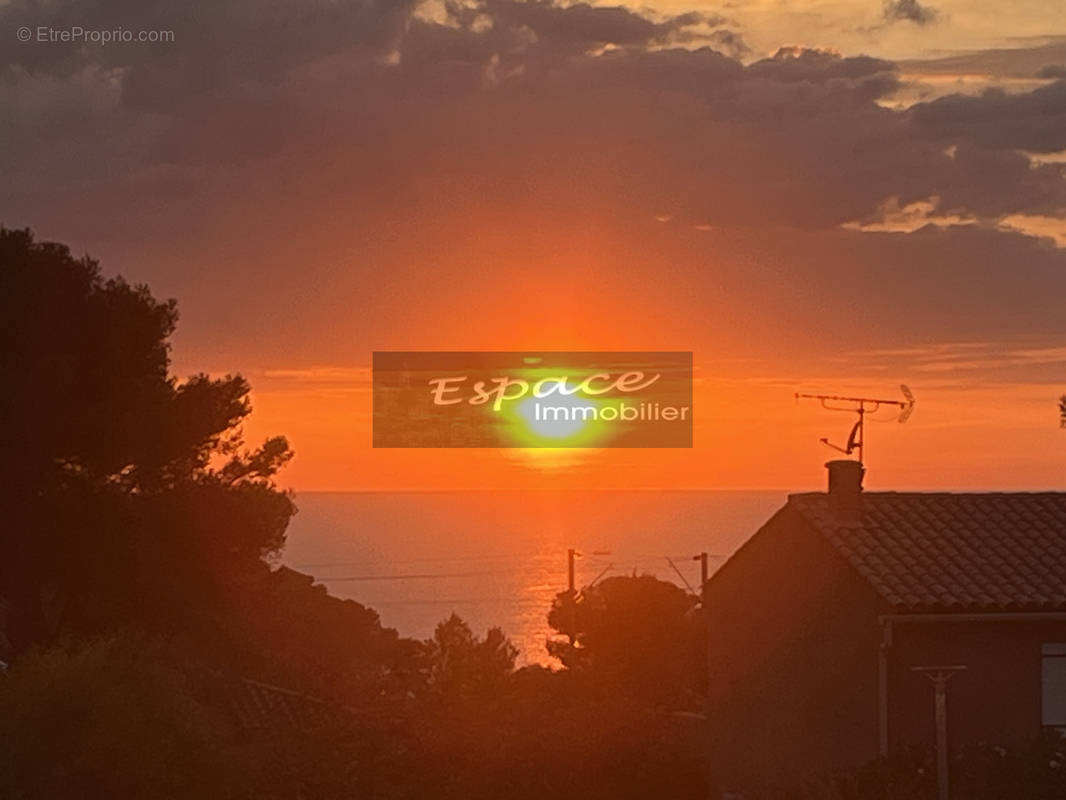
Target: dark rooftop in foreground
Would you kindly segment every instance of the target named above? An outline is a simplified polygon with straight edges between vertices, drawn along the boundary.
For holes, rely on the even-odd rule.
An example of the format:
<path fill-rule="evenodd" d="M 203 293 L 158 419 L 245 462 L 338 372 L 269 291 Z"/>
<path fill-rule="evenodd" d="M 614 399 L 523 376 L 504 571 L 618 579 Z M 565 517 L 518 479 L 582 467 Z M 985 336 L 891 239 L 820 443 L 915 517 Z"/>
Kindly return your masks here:
<path fill-rule="evenodd" d="M 926 493 L 862 492 L 857 506 L 850 515 L 834 508 L 832 494 L 812 493 L 790 495 L 789 504 L 820 532 L 895 610 L 902 612 L 965 612 L 1066 611 L 1066 493 Z"/>

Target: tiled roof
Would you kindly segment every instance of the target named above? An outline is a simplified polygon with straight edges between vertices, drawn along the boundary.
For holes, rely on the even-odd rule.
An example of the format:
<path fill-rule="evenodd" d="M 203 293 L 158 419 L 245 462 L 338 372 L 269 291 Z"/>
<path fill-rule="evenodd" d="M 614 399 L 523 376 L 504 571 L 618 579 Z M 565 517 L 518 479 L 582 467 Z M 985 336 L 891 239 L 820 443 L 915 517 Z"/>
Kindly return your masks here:
<path fill-rule="evenodd" d="M 352 716 L 352 712 L 340 705 L 330 704 L 299 692 L 247 679 L 232 682 L 229 694 L 229 703 L 239 725 L 244 729 L 282 729 L 311 730 L 328 722 L 342 720 Z"/>
<path fill-rule="evenodd" d="M 895 610 L 912 612 L 1011 611 L 1066 611 L 1066 493 L 985 493 L 979 494 L 863 492 L 860 516 L 849 520 L 834 513 L 825 493 L 790 495 L 789 503 L 817 528 Z"/>

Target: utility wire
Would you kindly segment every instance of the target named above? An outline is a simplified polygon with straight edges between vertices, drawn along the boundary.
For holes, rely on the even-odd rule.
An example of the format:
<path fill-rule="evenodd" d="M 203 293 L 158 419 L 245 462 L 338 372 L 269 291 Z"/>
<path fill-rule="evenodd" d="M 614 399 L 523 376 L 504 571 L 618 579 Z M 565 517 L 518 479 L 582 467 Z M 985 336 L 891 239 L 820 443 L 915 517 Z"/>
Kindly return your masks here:
<path fill-rule="evenodd" d="M 678 576 L 687 588 L 691 594 L 697 594 L 671 558 L 667 557 L 667 561 L 669 565 Z"/>
<path fill-rule="evenodd" d="M 423 600 L 411 599 L 389 600 L 357 600 L 362 604 L 370 607 L 385 606 L 420 606 L 488 604 L 497 604 L 501 602 L 501 597 L 479 597 L 448 599 L 429 599 Z M 540 598 L 528 598 L 522 601 L 507 600 L 513 603 L 530 606 L 534 605 L 541 606 L 544 601 Z"/>
<path fill-rule="evenodd" d="M 488 554 L 468 556 L 433 557 L 404 559 L 365 561 L 324 562 L 292 565 L 292 569 L 309 569 L 346 566 L 350 567 L 441 562 L 479 561 L 513 558 L 532 558 L 543 557 L 545 561 L 552 557 L 550 553 L 538 552 L 526 552 L 528 553 Z"/>
<path fill-rule="evenodd" d="M 389 580 L 409 580 L 438 579 L 492 576 L 499 571 L 469 571 L 467 572 L 441 573 L 411 573 L 384 575 L 329 576 L 315 577 L 317 581 L 324 582 L 380 581 Z"/>
<path fill-rule="evenodd" d="M 436 563 L 486 561 L 519 558 L 536 559 L 542 561 L 554 560 L 554 555 L 542 551 L 535 552 L 437 557 L 367 561 L 343 561 L 310 563 L 287 565 L 294 569 L 316 569 L 338 567 L 364 567 L 426 563 Z M 669 556 L 663 555 L 645 555 L 641 554 L 633 558 L 617 558 L 629 564 L 659 562 L 666 558 L 677 560 L 684 560 L 688 556 L 678 555 Z M 607 559 L 586 555 L 584 561 L 600 564 L 614 563 Z M 720 554 L 710 554 L 711 559 L 722 559 L 727 556 Z"/>

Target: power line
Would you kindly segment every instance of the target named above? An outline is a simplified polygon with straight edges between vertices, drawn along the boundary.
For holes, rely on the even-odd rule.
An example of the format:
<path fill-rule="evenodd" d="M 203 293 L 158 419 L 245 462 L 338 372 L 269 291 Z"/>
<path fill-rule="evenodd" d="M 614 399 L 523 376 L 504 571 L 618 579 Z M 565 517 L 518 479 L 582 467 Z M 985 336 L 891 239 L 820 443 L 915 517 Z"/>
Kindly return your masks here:
<path fill-rule="evenodd" d="M 358 600 L 362 604 L 372 607 L 383 606 L 413 606 L 422 605 L 431 606 L 442 605 L 446 606 L 453 605 L 495 604 L 500 602 L 502 598 L 490 596 L 486 597 L 478 597 L 447 599 L 429 599 L 423 600 L 411 599 L 389 600 Z M 539 597 L 538 598 L 508 599 L 508 602 L 526 606 L 539 605 L 543 602 Z"/>
<path fill-rule="evenodd" d="M 540 571 L 535 564 L 495 567 L 491 569 L 447 572 L 422 572 L 383 574 L 366 574 L 333 576 L 315 575 L 315 580 L 321 583 L 339 583 L 436 580 L 443 580 L 482 577 L 495 577 L 503 573 L 526 573 Z M 620 559 L 622 563 L 632 565 L 632 573 L 637 574 L 639 564 L 661 564 L 664 560 L 689 591 L 694 591 L 691 585 L 674 561 L 684 557 L 656 556 L 642 556 L 632 559 Z M 375 562 L 381 564 L 411 564 L 424 562 L 454 562 L 473 561 L 507 557 L 527 557 L 522 554 L 507 555 L 414 559 Z M 597 583 L 605 574 L 618 567 L 616 562 L 609 562 L 591 557 L 589 566 L 600 568 L 590 585 Z M 330 564 L 321 564 L 322 567 L 352 565 L 371 566 L 374 562 L 334 562 Z M 410 604 L 438 601 L 409 600 Z M 725 558 L 714 553 L 711 558 Z M 503 598 L 497 597 L 490 602 L 497 602 Z"/>
<path fill-rule="evenodd" d="M 336 567 L 344 566 L 349 567 L 444 562 L 480 561 L 513 558 L 532 558 L 543 557 L 546 561 L 551 555 L 541 552 L 528 552 L 524 553 L 488 554 L 465 556 L 432 557 L 408 559 L 401 559 L 366 561 L 323 562 L 291 565 L 293 569 L 310 569 Z"/>
<path fill-rule="evenodd" d="M 696 594 L 692 587 L 681 571 L 678 568 L 671 558 L 667 557 L 667 561 L 669 565 L 681 580 L 690 593 Z"/>
<path fill-rule="evenodd" d="M 443 573 L 411 573 L 384 575 L 331 576 L 315 577 L 319 582 L 343 582 L 366 581 L 442 579 L 454 578 L 491 576 L 498 573 L 498 571 L 471 571 L 467 572 Z"/>
<path fill-rule="evenodd" d="M 427 563 L 452 563 L 499 560 L 521 558 L 534 559 L 545 562 L 554 561 L 554 557 L 549 553 L 538 551 L 536 552 L 436 557 L 366 561 L 343 561 L 308 563 L 288 565 L 293 569 L 318 569 L 338 567 L 365 567 Z M 660 562 L 667 557 L 678 561 L 685 560 L 689 556 L 683 555 L 652 555 L 638 554 L 631 558 L 620 557 L 616 559 L 630 564 Z M 604 558 L 599 558 L 593 555 L 585 555 L 585 561 L 601 564 L 614 563 Z M 727 557 L 719 554 L 711 554 L 710 558 L 719 559 Z"/>
<path fill-rule="evenodd" d="M 473 561 L 492 561 L 517 558 L 532 559 L 542 562 L 554 561 L 551 555 L 542 550 L 535 553 L 511 553 L 475 556 L 450 556 L 383 560 L 379 561 L 325 561 L 303 564 L 286 564 L 294 570 L 323 570 L 341 566 L 386 566 L 398 564 L 441 563 L 459 563 Z M 584 560 L 590 563 L 605 564 L 622 561 L 628 564 L 638 564 L 661 562 L 667 558 L 682 562 L 690 556 L 641 555 L 636 555 L 632 558 L 626 558 L 624 553 L 613 561 L 608 559 L 585 555 Z M 710 554 L 711 559 L 723 559 L 727 556 L 718 554 Z M 502 568 L 497 566 L 497 572 Z"/>

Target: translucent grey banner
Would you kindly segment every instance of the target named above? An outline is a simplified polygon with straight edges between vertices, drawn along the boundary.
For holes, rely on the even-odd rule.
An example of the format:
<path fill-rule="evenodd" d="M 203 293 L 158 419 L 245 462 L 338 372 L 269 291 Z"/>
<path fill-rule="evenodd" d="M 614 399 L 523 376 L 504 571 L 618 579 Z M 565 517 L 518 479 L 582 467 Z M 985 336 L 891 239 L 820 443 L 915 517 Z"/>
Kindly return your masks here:
<path fill-rule="evenodd" d="M 375 352 L 373 356 L 373 447 L 452 448 L 481 447 L 556 448 L 653 447 L 692 447 L 692 352 L 662 352 L 509 351 L 505 352 Z"/>

